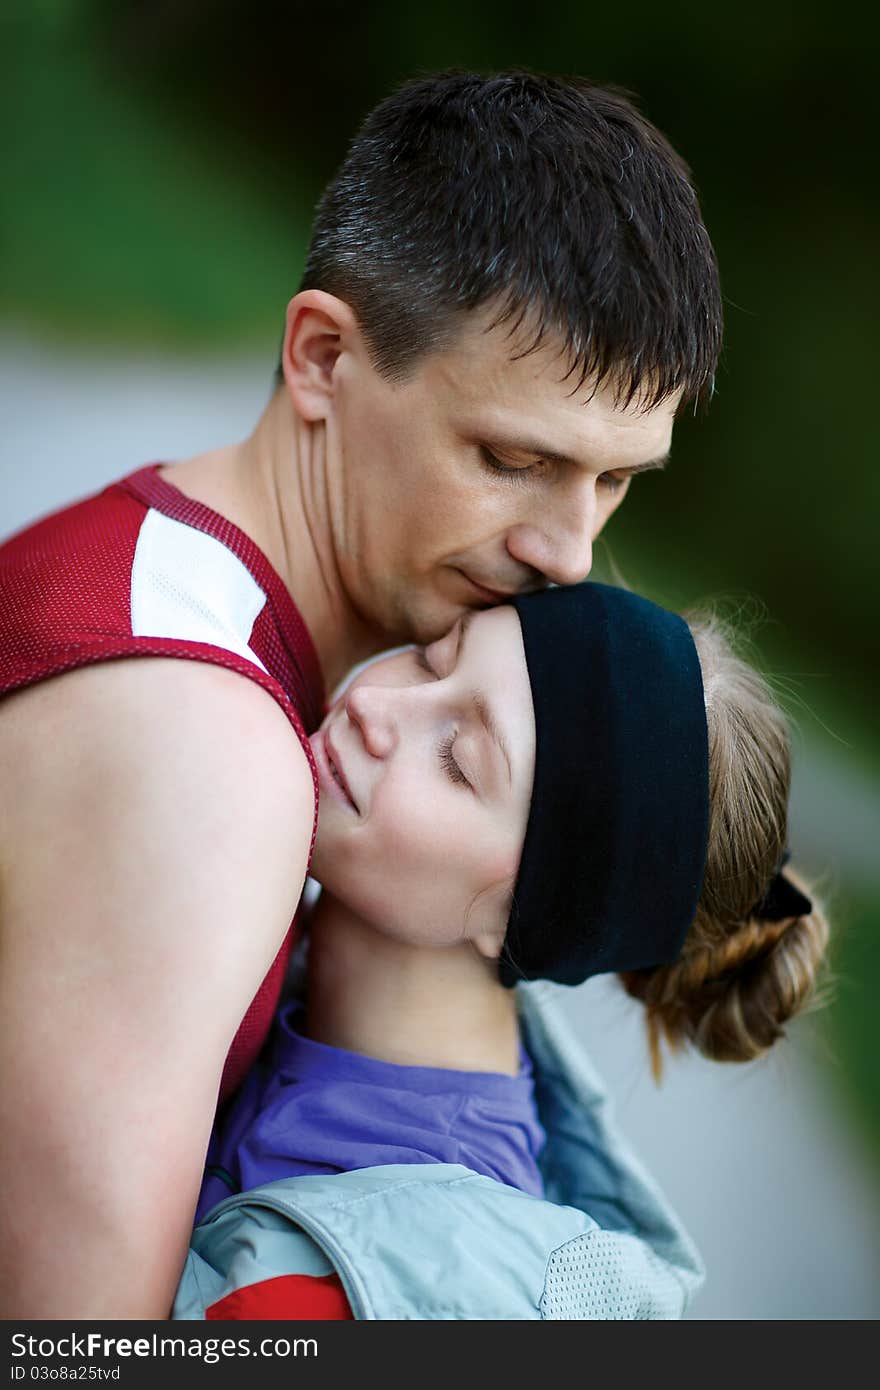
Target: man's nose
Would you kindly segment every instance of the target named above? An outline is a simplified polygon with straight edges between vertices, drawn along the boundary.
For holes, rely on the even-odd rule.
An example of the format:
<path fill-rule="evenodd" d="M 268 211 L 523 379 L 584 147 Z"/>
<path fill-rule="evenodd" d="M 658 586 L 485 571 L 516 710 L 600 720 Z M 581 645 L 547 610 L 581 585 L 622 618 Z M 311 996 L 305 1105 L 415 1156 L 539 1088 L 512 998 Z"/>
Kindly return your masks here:
<path fill-rule="evenodd" d="M 399 693 L 395 688 L 379 685 L 359 684 L 352 687 L 345 695 L 343 701 L 348 718 L 357 728 L 369 754 L 378 759 L 385 759 L 392 753 L 397 742 L 397 712 L 395 706 L 395 698 Z"/>
<path fill-rule="evenodd" d="M 528 523 L 514 527 L 508 534 L 507 548 L 513 558 L 539 572 L 553 584 L 568 585 L 582 581 L 589 575 L 592 565 L 592 544 L 598 529 L 598 519 L 594 486 L 591 481 L 575 498 L 569 498 L 567 504 Z"/>

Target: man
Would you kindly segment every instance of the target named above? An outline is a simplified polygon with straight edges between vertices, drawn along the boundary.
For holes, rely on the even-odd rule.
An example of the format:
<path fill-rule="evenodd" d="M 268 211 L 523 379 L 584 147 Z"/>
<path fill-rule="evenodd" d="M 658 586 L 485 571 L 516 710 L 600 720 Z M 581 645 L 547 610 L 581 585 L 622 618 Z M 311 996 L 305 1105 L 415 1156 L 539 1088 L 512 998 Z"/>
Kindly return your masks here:
<path fill-rule="evenodd" d="M 0 1174 L 8 1223 L 1 1240 L 3 1317 L 167 1317 L 186 1247 L 221 1076 L 225 1095 L 256 1055 L 277 998 L 289 929 L 308 865 L 318 782 L 304 734 L 318 721 L 322 696 L 357 661 L 388 644 L 437 638 L 461 612 L 546 583 L 571 584 L 590 572 L 592 543 L 640 470 L 663 466 L 677 409 L 709 393 L 721 336 L 716 262 L 684 167 L 659 134 L 617 93 L 541 76 L 447 74 L 410 83 L 371 113 L 319 209 L 304 278 L 288 309 L 277 388 L 249 440 L 165 469 L 150 469 L 11 542 L 0 554 L 4 711 L 0 732 L 0 857 L 3 963 L 0 991 Z"/>

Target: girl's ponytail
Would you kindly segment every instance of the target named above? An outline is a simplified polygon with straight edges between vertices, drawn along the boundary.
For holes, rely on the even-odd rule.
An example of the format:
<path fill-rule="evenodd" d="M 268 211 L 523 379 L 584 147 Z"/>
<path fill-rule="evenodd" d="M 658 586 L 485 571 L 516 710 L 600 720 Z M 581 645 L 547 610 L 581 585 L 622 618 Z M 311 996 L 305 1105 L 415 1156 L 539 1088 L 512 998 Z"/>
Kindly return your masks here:
<path fill-rule="evenodd" d="M 661 1040 L 675 1053 L 688 1043 L 710 1059 L 745 1062 L 761 1055 L 784 1033 L 784 1023 L 807 1008 L 825 1001 L 816 988 L 824 966 L 829 927 L 823 911 L 802 879 L 787 867 L 784 875 L 813 899 L 807 915 L 771 922 L 755 915 L 786 846 L 790 767 L 790 737 L 785 717 L 762 676 L 735 655 L 715 616 L 687 614 L 703 670 L 709 737 L 710 779 L 710 819 L 706 874 L 697 914 L 678 960 L 669 965 L 620 975 L 627 992 L 644 1003 L 652 1072 L 658 1083 L 662 1074 Z"/>

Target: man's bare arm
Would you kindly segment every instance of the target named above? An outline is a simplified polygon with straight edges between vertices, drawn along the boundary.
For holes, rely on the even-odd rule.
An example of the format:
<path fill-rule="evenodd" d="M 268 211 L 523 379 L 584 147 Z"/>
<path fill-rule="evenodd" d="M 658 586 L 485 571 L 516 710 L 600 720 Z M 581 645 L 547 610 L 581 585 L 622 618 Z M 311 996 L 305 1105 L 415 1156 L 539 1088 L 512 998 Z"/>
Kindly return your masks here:
<path fill-rule="evenodd" d="M 12 696 L 0 706 L 0 1180 L 4 1228 L 0 1234 L 0 1316 L 8 1318 L 167 1318 L 185 1253 L 222 1069 L 234 1033 L 285 936 L 304 882 L 315 797 L 306 757 L 280 707 L 255 684 L 222 668 L 152 659 L 120 661 L 75 672 Z"/>

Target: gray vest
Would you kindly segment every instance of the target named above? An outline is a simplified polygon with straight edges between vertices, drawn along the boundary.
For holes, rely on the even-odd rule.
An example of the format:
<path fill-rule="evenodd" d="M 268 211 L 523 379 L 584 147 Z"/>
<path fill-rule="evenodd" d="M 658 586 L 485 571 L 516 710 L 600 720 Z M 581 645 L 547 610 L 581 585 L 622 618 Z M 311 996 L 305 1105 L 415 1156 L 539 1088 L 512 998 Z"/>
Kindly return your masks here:
<path fill-rule="evenodd" d="M 523 1037 L 534 1064 L 538 1111 L 548 1139 L 540 1161 L 546 1196 L 541 1200 L 455 1164 L 388 1165 L 329 1176 L 304 1176 L 270 1183 L 220 1203 L 196 1231 L 172 1315 L 177 1319 L 203 1319 L 207 1307 L 234 1290 L 285 1274 L 339 1275 L 356 1319 L 602 1320 L 679 1318 L 704 1277 L 700 1257 L 662 1194 L 615 1127 L 601 1081 L 553 1001 L 555 986 L 542 983 L 517 987 Z"/>

